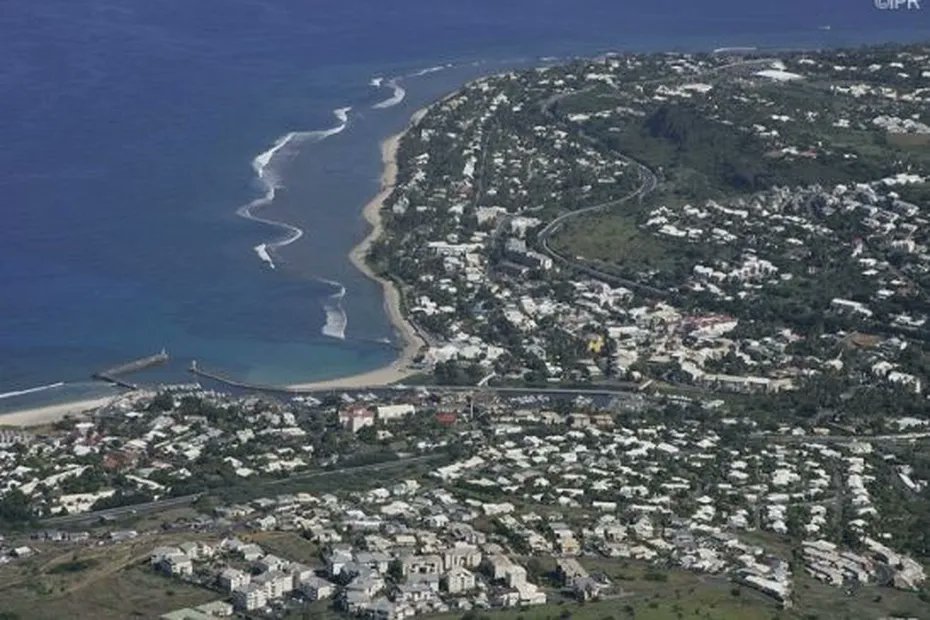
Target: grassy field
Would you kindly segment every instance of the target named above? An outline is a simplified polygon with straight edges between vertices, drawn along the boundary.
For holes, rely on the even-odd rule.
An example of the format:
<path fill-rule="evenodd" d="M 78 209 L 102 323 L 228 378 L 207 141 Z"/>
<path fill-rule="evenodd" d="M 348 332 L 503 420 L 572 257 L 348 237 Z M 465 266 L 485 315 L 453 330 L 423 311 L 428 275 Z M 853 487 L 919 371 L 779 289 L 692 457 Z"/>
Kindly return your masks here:
<path fill-rule="evenodd" d="M 654 618 L 659 619 L 684 617 L 705 618 L 764 619 L 786 617 L 779 604 L 770 598 L 745 588 L 736 587 L 725 578 L 673 569 L 657 569 L 643 562 L 591 557 L 583 559 L 582 563 L 592 574 L 601 573 L 609 577 L 623 598 L 613 601 L 616 610 L 623 610 L 614 617 Z"/>
<path fill-rule="evenodd" d="M 322 565 L 319 546 L 304 538 L 297 532 L 256 532 L 245 536 L 241 538 L 260 545 L 265 551 L 286 559 L 300 562 L 312 567 L 317 567 Z"/>
<path fill-rule="evenodd" d="M 590 602 L 584 604 L 565 602 L 522 609 L 515 609 L 480 613 L 477 617 L 493 620 L 593 620 L 621 620 L 634 617 L 638 620 L 676 620 L 680 618 L 710 619 L 717 620 L 751 620 L 776 618 L 781 616 L 774 615 L 763 607 L 753 608 L 742 601 L 707 602 L 694 598 L 685 597 L 677 601 L 642 601 L 621 599 Z M 462 613 L 430 616 L 436 620 L 444 619 L 461 618 Z"/>
<path fill-rule="evenodd" d="M 828 586 L 804 574 L 795 575 L 794 604 L 800 618 L 841 619 L 857 620 L 867 618 L 907 618 L 930 619 L 930 603 L 922 602 L 915 593 L 871 586 L 858 588 L 852 591 L 846 591 Z"/>
<path fill-rule="evenodd" d="M 729 249 L 672 241 L 641 230 L 637 224 L 642 206 L 632 205 L 607 213 L 579 218 L 570 222 L 553 239 L 554 248 L 568 257 L 578 257 L 605 271 L 634 279 L 641 273 L 662 273 L 666 279 L 677 282 L 686 278 L 696 264 L 704 262 L 713 257 L 727 259 L 731 258 Z M 687 202 L 665 195 L 650 197 L 649 204 L 675 206 Z"/>
<path fill-rule="evenodd" d="M 557 250 L 570 257 L 582 257 L 586 260 L 620 267 L 633 273 L 645 270 L 668 270 L 672 265 L 674 254 L 664 241 L 637 229 L 636 215 L 624 213 L 610 213 L 580 219 L 569 223 L 553 240 L 553 245 Z"/>
<path fill-rule="evenodd" d="M 800 573 L 795 576 L 794 609 L 783 610 L 775 601 L 751 589 L 734 585 L 725 578 L 672 569 L 658 569 L 642 562 L 594 557 L 580 559 L 589 572 L 606 574 L 614 585 L 604 600 L 582 604 L 564 598 L 543 575 L 556 567 L 553 559 L 536 560 L 534 581 L 549 586 L 550 603 L 536 608 L 479 612 L 478 617 L 494 620 L 566 620 L 599 620 L 633 618 L 650 620 L 697 619 L 738 620 L 852 619 L 889 617 L 930 618 L 930 607 L 914 594 L 870 586 L 850 592 L 824 585 Z M 154 618 L 168 611 L 217 599 L 216 593 L 156 574 L 148 566 L 147 557 L 153 546 L 180 542 L 184 537 L 166 536 L 129 544 L 75 549 L 49 548 L 28 560 L 0 568 L 0 619 L 55 619 Z M 270 532 L 253 534 L 247 537 L 276 554 L 314 565 L 319 564 L 318 548 L 295 533 Z M 326 600 L 291 612 L 288 618 L 327 620 L 343 617 Z M 437 620 L 462 618 L 462 611 L 431 617 Z"/>
<path fill-rule="evenodd" d="M 284 614 L 283 620 L 346 620 L 348 616 L 334 608 L 334 604 L 332 600 L 324 600 L 311 603 L 298 610 L 292 610 Z"/>
<path fill-rule="evenodd" d="M 737 586 L 726 578 L 675 569 L 657 569 L 642 562 L 606 558 L 590 557 L 580 561 L 593 574 L 602 573 L 610 578 L 614 586 L 611 599 L 583 604 L 564 600 L 557 594 L 551 596 L 549 605 L 533 608 L 480 614 L 493 619 L 555 619 L 568 617 L 585 620 L 604 620 L 609 617 L 657 620 L 688 618 L 731 620 L 780 619 L 789 620 L 881 618 L 885 617 L 930 618 L 930 606 L 913 593 L 872 586 L 860 588 L 850 592 L 827 586 L 803 574 L 796 574 L 792 609 L 783 609 L 772 599 L 750 588 Z M 554 570 L 554 561 L 542 562 L 542 570 Z M 446 619 L 462 615 L 449 614 Z"/>
<path fill-rule="evenodd" d="M 53 620 L 63 619 L 94 620 L 106 618 L 152 618 L 175 609 L 201 604 L 216 599 L 217 594 L 157 574 L 148 567 L 148 554 L 153 547 L 166 542 L 149 539 L 139 543 L 101 547 L 88 547 L 72 550 L 51 549 L 28 560 L 0 568 L 0 618 L 44 619 Z M 180 542 L 175 536 L 170 542 Z"/>

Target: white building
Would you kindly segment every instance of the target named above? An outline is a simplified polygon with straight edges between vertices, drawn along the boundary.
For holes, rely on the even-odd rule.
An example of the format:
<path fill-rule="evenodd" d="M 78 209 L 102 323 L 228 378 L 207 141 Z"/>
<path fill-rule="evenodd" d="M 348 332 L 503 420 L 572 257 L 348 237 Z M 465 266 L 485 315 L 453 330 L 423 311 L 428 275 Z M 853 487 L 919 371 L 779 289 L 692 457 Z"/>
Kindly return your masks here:
<path fill-rule="evenodd" d="M 241 610 L 250 611 L 262 608 L 267 604 L 267 597 L 263 586 L 255 583 L 251 583 L 233 591 L 233 601 L 236 608 Z"/>
<path fill-rule="evenodd" d="M 251 575 L 243 571 L 233 568 L 225 568 L 220 574 L 218 578 L 221 587 L 230 592 L 237 590 L 250 583 L 251 579 Z"/>
<path fill-rule="evenodd" d="M 476 583 L 475 575 L 470 571 L 464 568 L 458 567 L 449 571 L 443 578 L 443 584 L 446 590 L 451 594 L 455 594 L 465 592 L 471 590 L 475 587 Z"/>
<path fill-rule="evenodd" d="M 303 580 L 299 584 L 298 588 L 300 592 L 310 600 L 314 601 L 329 598 L 333 596 L 335 589 L 334 584 L 326 580 L 314 576 Z"/>
<path fill-rule="evenodd" d="M 415 406 L 408 404 L 401 404 L 395 405 L 378 406 L 376 409 L 378 421 L 389 422 L 399 420 L 409 415 L 413 415 L 415 412 Z"/>

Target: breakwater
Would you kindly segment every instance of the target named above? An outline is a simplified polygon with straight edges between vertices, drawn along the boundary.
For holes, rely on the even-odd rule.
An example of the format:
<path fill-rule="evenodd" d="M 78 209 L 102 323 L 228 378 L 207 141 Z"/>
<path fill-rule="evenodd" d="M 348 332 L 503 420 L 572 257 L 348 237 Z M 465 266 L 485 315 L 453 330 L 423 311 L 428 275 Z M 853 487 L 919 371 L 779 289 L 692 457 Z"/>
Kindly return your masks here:
<path fill-rule="evenodd" d="M 122 375 L 140 371 L 150 367 L 166 363 L 170 358 L 164 347 L 161 351 L 153 355 L 141 358 L 97 372 L 91 376 L 95 379 L 105 381 L 125 388 L 135 390 L 138 386 L 118 378 Z"/>

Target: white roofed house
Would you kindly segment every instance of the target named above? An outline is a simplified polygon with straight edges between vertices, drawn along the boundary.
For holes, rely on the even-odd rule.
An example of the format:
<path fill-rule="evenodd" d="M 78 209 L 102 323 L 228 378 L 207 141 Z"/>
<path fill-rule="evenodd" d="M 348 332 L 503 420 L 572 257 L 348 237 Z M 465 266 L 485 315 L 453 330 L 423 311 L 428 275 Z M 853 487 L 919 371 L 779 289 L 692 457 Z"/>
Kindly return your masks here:
<path fill-rule="evenodd" d="M 865 536 L 864 544 L 874 557 L 888 566 L 893 572 L 893 585 L 897 588 L 907 590 L 918 590 L 927 580 L 925 569 L 920 563 L 905 555 L 900 554 L 871 538 Z"/>
<path fill-rule="evenodd" d="M 179 548 L 193 560 L 203 560 L 213 557 L 216 552 L 216 548 L 212 545 L 201 541 L 190 541 L 179 544 Z"/>
<path fill-rule="evenodd" d="M 256 566 L 260 571 L 265 572 L 278 570 L 282 570 L 284 566 L 288 564 L 288 561 L 273 554 L 268 554 L 256 562 Z"/>
<path fill-rule="evenodd" d="M 252 611 L 264 607 L 267 603 L 267 598 L 265 589 L 263 585 L 250 583 L 240 587 L 233 591 L 233 601 L 236 608 L 247 611 Z"/>
<path fill-rule="evenodd" d="M 438 593 L 441 589 L 441 579 L 439 574 L 424 574 L 416 573 L 408 576 L 407 583 L 411 585 L 423 586 L 433 592 Z"/>
<path fill-rule="evenodd" d="M 399 420 L 415 413 L 415 407 L 410 404 L 399 404 L 397 405 L 393 405 L 377 406 L 376 411 L 378 420 L 384 422 L 390 422 Z"/>
<path fill-rule="evenodd" d="M 398 603 L 392 602 L 386 598 L 380 597 L 364 607 L 365 615 L 376 620 L 401 620 L 413 617 L 416 613 L 414 608 L 405 603 L 399 602 Z"/>
<path fill-rule="evenodd" d="M 922 384 L 921 379 L 911 374 L 896 371 L 892 371 L 887 374 L 887 381 L 900 385 L 919 395 L 922 391 Z"/>
<path fill-rule="evenodd" d="M 359 576 L 353 579 L 346 587 L 342 593 L 340 601 L 345 609 L 354 613 L 364 610 L 371 602 L 375 594 L 384 589 L 385 583 L 380 577 L 368 575 L 369 576 Z"/>
<path fill-rule="evenodd" d="M 428 583 L 408 583 L 397 585 L 393 593 L 393 597 L 396 602 L 414 605 L 418 607 L 439 600 L 434 589 Z"/>
<path fill-rule="evenodd" d="M 468 591 L 474 589 L 476 585 L 476 579 L 474 574 L 467 569 L 460 567 L 455 567 L 443 576 L 442 581 L 445 590 L 451 594 L 456 594 Z"/>
<path fill-rule="evenodd" d="M 332 597 L 335 591 L 335 585 L 327 580 L 315 576 L 311 576 L 300 581 L 298 585 L 298 590 L 311 601 L 324 599 Z"/>
<path fill-rule="evenodd" d="M 23 545 L 25 546 L 14 547 L 10 552 L 12 557 L 20 558 L 24 558 L 29 557 L 34 554 L 34 550 L 31 547 Z"/>
<path fill-rule="evenodd" d="M 164 558 L 174 554 L 182 553 L 179 547 L 171 546 L 162 546 L 154 548 L 150 554 L 150 564 L 154 567 L 158 565 Z"/>
<path fill-rule="evenodd" d="M 366 566 L 372 570 L 379 573 L 387 573 L 391 562 L 391 558 L 388 554 L 379 552 L 360 552 L 356 554 L 355 561 L 359 564 Z"/>
<path fill-rule="evenodd" d="M 151 564 L 161 571 L 172 576 L 188 576 L 193 574 L 193 564 L 191 558 L 177 547 L 158 547 L 150 555 Z"/>
<path fill-rule="evenodd" d="M 176 554 L 166 557 L 162 566 L 166 566 L 166 571 L 173 576 L 189 576 L 193 574 L 193 564 L 191 559 L 185 554 Z"/>
<path fill-rule="evenodd" d="M 401 558 L 401 564 L 402 574 L 406 576 L 413 574 L 438 574 L 442 573 L 443 563 L 442 557 L 435 555 L 409 555 Z"/>
<path fill-rule="evenodd" d="M 557 559 L 557 574 L 565 586 L 572 587 L 577 579 L 580 579 L 588 576 L 588 572 L 581 565 L 576 559 L 570 558 Z"/>
<path fill-rule="evenodd" d="M 352 432 L 357 432 L 365 427 L 374 425 L 375 421 L 375 413 L 371 411 L 366 407 L 354 407 L 339 412 L 339 419 L 341 424 Z"/>
<path fill-rule="evenodd" d="M 345 566 L 353 561 L 353 555 L 350 548 L 343 548 L 348 545 L 344 545 L 339 547 L 335 547 L 331 552 L 327 558 L 327 566 L 330 576 L 337 577 L 342 571 Z"/>
<path fill-rule="evenodd" d="M 834 298 L 831 302 L 831 306 L 835 311 L 845 312 L 866 318 L 872 318 L 873 312 L 863 303 L 840 298 Z"/>
<path fill-rule="evenodd" d="M 315 577 L 315 573 L 314 569 L 304 564 L 297 562 L 290 562 L 283 570 L 291 576 L 293 581 L 293 588 L 297 589 L 300 583 L 312 577 Z"/>
<path fill-rule="evenodd" d="M 266 597 L 269 601 L 279 598 L 293 590 L 293 580 L 290 574 L 275 570 L 260 574 L 252 580 L 252 585 L 259 585 L 264 588 Z"/>
<path fill-rule="evenodd" d="M 251 582 L 251 574 L 231 567 L 223 570 L 218 577 L 218 581 L 221 587 L 230 592 L 237 590 Z"/>
<path fill-rule="evenodd" d="M 476 568 L 481 564 L 482 555 L 478 548 L 472 545 L 458 543 L 454 547 L 442 551 L 443 566 L 446 571 L 461 567 L 472 568 Z"/>
<path fill-rule="evenodd" d="M 263 531 L 268 531 L 274 529 L 277 524 L 277 518 L 273 515 L 265 515 L 255 520 L 254 523 L 256 528 Z"/>
<path fill-rule="evenodd" d="M 245 561 L 255 561 L 264 555 L 264 553 L 260 546 L 253 544 L 246 544 L 239 547 L 237 551 Z"/>
<path fill-rule="evenodd" d="M 527 574 L 525 568 L 513 563 L 507 556 L 496 555 L 487 557 L 485 561 L 486 570 L 495 581 L 503 581 L 509 589 L 499 593 L 495 600 L 496 604 L 505 607 L 512 607 L 518 605 L 534 605 L 545 604 L 547 598 L 545 592 L 540 590 L 537 586 L 527 581 Z"/>

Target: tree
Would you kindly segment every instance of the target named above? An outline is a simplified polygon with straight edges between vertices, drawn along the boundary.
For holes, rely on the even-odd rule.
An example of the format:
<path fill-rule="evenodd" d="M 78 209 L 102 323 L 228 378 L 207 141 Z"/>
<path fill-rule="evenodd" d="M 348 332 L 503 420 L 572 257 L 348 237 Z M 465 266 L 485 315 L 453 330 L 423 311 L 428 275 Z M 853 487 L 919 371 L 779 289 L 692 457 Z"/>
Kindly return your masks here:
<path fill-rule="evenodd" d="M 18 489 L 14 489 L 6 494 L 0 501 L 0 521 L 15 524 L 21 524 L 31 521 L 34 517 L 28 497 Z"/>
<path fill-rule="evenodd" d="M 401 583 L 404 577 L 402 564 L 399 559 L 394 558 L 389 565 L 388 570 L 388 575 L 393 579 L 395 583 Z"/>
<path fill-rule="evenodd" d="M 172 410 L 174 406 L 174 400 L 172 395 L 166 392 L 161 392 L 152 399 L 148 406 L 148 410 L 155 412 L 163 412 Z"/>
<path fill-rule="evenodd" d="M 367 426 L 360 429 L 356 434 L 359 441 L 365 443 L 369 444 L 377 442 L 377 429 L 373 426 Z"/>

